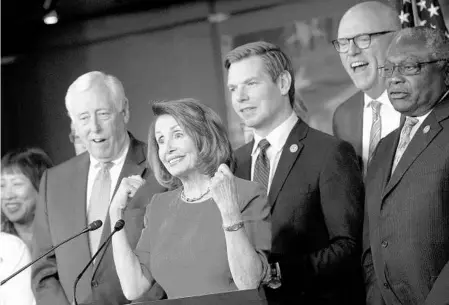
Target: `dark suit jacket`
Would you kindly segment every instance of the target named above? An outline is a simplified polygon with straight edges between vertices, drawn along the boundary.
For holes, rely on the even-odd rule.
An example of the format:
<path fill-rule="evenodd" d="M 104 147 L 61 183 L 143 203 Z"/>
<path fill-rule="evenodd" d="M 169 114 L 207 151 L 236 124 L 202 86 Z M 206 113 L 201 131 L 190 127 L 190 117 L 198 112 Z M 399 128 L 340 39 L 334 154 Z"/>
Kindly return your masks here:
<path fill-rule="evenodd" d="M 41 179 L 40 194 L 40 200 L 36 209 L 34 232 L 34 259 L 49 250 L 53 246 L 80 231 L 87 226 L 86 205 L 87 180 L 90 160 L 87 152 L 69 160 L 62 164 L 48 170 Z M 60 305 L 72 303 L 74 280 L 91 258 L 87 234 L 84 234 L 57 249 L 54 253 L 49 255 L 35 264 L 32 271 L 32 284 L 38 305 Z M 77 298 L 79 302 L 91 302 L 95 300 L 95 304 L 123 304 L 127 302 L 123 294 L 115 268 L 112 252 L 110 245 L 104 255 L 97 257 L 95 265 L 88 268 L 86 272 L 79 282 L 77 288 Z M 148 175 L 146 187 L 130 204 L 124 212 L 125 229 L 130 245 L 134 248 L 140 236 L 143 225 L 143 218 L 148 200 L 155 193 L 163 191 L 152 175 Z M 141 174 L 146 167 L 146 144 L 134 139 L 131 135 L 130 147 L 116 186 L 116 191 L 122 178 L 130 175 Z M 100 244 L 104 241 L 111 232 L 109 215 L 107 215 L 103 228 Z M 163 292 L 159 287 L 155 287 L 151 297 L 158 299 L 162 297 Z"/>
<path fill-rule="evenodd" d="M 409 305 L 420 304 L 438 305 L 449 304 L 449 99 L 446 99 L 432 111 L 417 131 L 398 164 L 392 176 L 390 177 L 391 168 L 400 133 L 401 128 L 391 133 L 380 142 L 373 158 L 366 177 L 366 199 L 364 233 L 364 252 L 362 258 L 367 288 L 367 304 L 405 304 Z"/>
<path fill-rule="evenodd" d="M 333 120 L 333 135 L 340 139 L 349 142 L 354 148 L 358 158 L 360 166 L 363 170 L 363 165 L 362 156 L 363 152 L 362 148 L 363 144 L 363 118 L 364 96 L 363 91 L 360 91 L 338 106 L 334 113 Z"/>
<path fill-rule="evenodd" d="M 310 127 L 300 119 L 291 132 L 284 147 L 268 196 L 272 214 L 272 254 L 270 260 L 280 262 L 282 278 L 282 287 L 276 291 L 267 290 L 268 297 L 279 300 L 285 304 L 295 303 L 301 300 L 306 304 L 360 304 L 359 294 L 363 294 L 362 275 L 360 267 L 361 240 L 364 192 L 361 173 L 356 160 L 355 152 L 351 145 Z M 252 141 L 236 151 L 237 161 L 236 175 L 245 179 L 250 179 Z"/>

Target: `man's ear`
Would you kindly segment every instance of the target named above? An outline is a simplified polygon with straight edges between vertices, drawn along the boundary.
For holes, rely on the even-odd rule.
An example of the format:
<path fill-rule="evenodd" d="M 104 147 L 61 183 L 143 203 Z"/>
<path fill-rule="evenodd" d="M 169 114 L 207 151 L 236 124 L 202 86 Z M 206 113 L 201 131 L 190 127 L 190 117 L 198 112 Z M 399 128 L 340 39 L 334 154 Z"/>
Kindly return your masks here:
<path fill-rule="evenodd" d="M 288 95 L 288 93 L 290 89 L 292 81 L 292 78 L 290 74 L 287 70 L 284 70 L 278 77 L 277 82 L 279 89 L 280 90 L 282 95 Z"/>
<path fill-rule="evenodd" d="M 125 98 L 124 102 L 123 107 L 122 113 L 124 117 L 124 121 L 126 125 L 129 121 L 130 115 L 129 108 L 129 104 L 128 99 Z"/>

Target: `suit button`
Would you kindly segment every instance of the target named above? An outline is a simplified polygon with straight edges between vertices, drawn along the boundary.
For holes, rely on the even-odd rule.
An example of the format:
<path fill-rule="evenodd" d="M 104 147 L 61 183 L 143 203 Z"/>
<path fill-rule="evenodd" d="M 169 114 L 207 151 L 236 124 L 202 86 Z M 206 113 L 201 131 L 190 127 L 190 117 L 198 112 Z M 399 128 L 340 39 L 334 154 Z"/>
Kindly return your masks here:
<path fill-rule="evenodd" d="M 95 288 L 96 286 L 97 288 L 99 284 L 98 281 L 94 280 L 91 282 L 91 286 Z"/>
<path fill-rule="evenodd" d="M 388 246 L 388 242 L 387 241 L 383 241 L 381 245 L 382 245 L 383 248 L 387 248 Z"/>
<path fill-rule="evenodd" d="M 385 282 L 384 281 L 383 285 L 385 289 L 389 289 L 389 284 Z"/>

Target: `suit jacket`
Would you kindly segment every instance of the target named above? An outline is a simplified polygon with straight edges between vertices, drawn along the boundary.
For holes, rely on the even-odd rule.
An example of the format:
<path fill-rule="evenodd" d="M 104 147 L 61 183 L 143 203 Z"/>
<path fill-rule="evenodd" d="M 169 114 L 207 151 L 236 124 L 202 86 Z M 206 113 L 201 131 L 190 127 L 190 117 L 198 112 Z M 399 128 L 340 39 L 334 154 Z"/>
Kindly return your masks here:
<path fill-rule="evenodd" d="M 87 226 L 86 202 L 87 182 L 90 161 L 89 154 L 86 152 L 48 170 L 41 179 L 40 192 L 40 199 L 36 211 L 34 229 L 34 259 L 49 250 L 53 246 L 82 230 Z M 87 233 L 63 245 L 33 266 L 32 275 L 32 283 L 38 305 L 59 305 L 72 303 L 73 295 L 73 287 L 74 281 L 91 257 Z M 104 254 L 98 256 L 93 266 L 89 267 L 79 282 L 77 288 L 77 301 L 82 302 L 95 302 L 95 304 L 123 304 L 128 302 L 123 294 L 113 261 L 112 246 L 111 244 Z M 155 193 L 163 191 L 151 174 L 147 178 L 146 188 L 139 193 L 130 204 L 124 212 L 125 229 L 131 248 L 135 247 L 140 236 L 143 225 L 143 218 L 148 200 Z M 130 175 L 142 174 L 146 166 L 146 144 L 135 139 L 131 136 L 130 147 L 117 183 L 114 194 L 120 184 L 121 179 Z M 100 244 L 104 242 L 110 232 L 110 219 L 108 214 L 104 223 Z M 163 292 L 160 287 L 155 287 L 149 297 L 155 299 L 161 299 Z"/>
<path fill-rule="evenodd" d="M 364 192 L 361 174 L 354 150 L 351 145 L 310 127 L 300 119 L 289 135 L 281 155 L 268 196 L 272 215 L 272 253 L 270 258 L 271 262 L 279 262 L 282 276 L 282 285 L 279 290 L 266 289 L 268 298 L 286 304 L 295 303 L 301 300 L 305 304 L 360 304 L 360 295 L 363 299 L 362 273 L 360 268 L 361 240 Z M 236 151 L 237 162 L 236 175 L 249 181 L 251 169 L 251 152 L 254 142 L 250 142 Z"/>
<path fill-rule="evenodd" d="M 420 304 L 429 304 L 436 305 L 449 304 L 449 98 L 437 105 L 421 125 L 406 149 L 394 172 L 390 177 L 391 167 L 399 139 L 401 128 L 394 131 L 380 142 L 373 158 L 366 177 L 366 199 L 364 233 L 364 252 L 362 258 L 364 269 L 368 304 L 405 304 L 409 305 Z"/>
<path fill-rule="evenodd" d="M 333 135 L 340 139 L 349 142 L 354 148 L 361 166 L 363 168 L 362 156 L 363 154 L 363 119 L 364 97 L 363 91 L 360 91 L 338 106 L 334 113 L 333 120 Z"/>

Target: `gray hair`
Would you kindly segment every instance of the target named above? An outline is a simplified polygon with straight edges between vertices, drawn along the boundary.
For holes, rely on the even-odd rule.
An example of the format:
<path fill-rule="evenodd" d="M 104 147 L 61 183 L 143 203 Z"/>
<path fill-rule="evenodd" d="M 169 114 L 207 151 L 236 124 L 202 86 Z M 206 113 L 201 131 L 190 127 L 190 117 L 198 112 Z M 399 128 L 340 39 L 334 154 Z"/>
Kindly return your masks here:
<path fill-rule="evenodd" d="M 123 110 L 128 100 L 126 97 L 123 85 L 115 76 L 107 74 L 97 71 L 92 71 L 82 75 L 75 80 L 69 87 L 65 97 L 65 103 L 69 116 L 73 119 L 71 111 L 73 103 L 77 94 L 90 90 L 97 87 L 101 87 L 105 88 L 110 95 L 111 99 L 112 100 L 117 111 Z"/>

